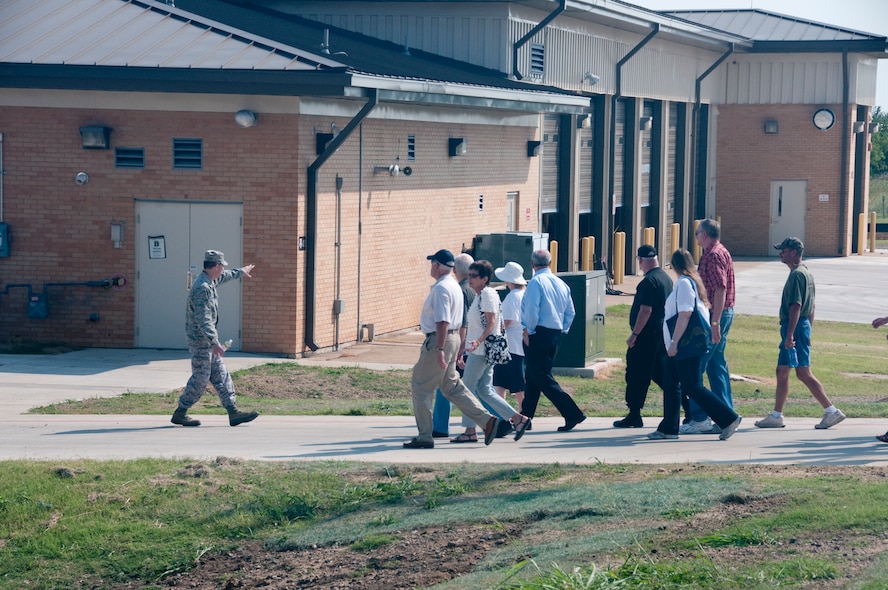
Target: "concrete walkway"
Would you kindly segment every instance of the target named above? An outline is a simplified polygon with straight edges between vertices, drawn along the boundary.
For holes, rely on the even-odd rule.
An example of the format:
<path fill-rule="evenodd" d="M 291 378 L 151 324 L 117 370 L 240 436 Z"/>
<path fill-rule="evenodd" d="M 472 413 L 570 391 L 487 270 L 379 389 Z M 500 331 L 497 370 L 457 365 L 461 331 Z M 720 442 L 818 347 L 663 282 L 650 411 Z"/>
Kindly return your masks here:
<path fill-rule="evenodd" d="M 757 430 L 752 423 L 761 416 L 748 416 L 733 439 L 721 443 L 715 436 L 684 436 L 676 441 L 648 441 L 645 437 L 659 420 L 646 418 L 646 428 L 627 431 L 611 429 L 612 418 L 590 418 L 573 433 L 556 433 L 560 418 L 543 418 L 534 422 L 534 430 L 518 443 L 503 438 L 487 448 L 482 444 L 454 445 L 444 441 L 432 450 L 403 450 L 400 443 L 415 435 L 415 425 L 411 417 L 295 417 L 263 416 L 253 423 L 230 429 L 224 416 L 201 416 L 202 427 L 187 429 L 170 425 L 168 416 L 85 416 L 21 415 L 30 408 L 68 400 L 117 395 L 130 391 L 167 392 L 184 386 L 191 372 L 186 351 L 91 349 L 59 355 L 0 355 L 0 459 L 35 458 L 59 460 L 77 458 L 130 458 L 148 456 L 209 458 L 221 455 L 264 460 L 347 460 L 403 462 L 596 463 L 740 463 L 888 465 L 888 446 L 873 439 L 888 429 L 888 419 L 849 419 L 826 432 L 812 429 L 816 419 L 787 417 L 786 429 Z M 817 282 L 817 319 L 867 323 L 888 311 L 883 293 L 888 292 L 888 255 L 874 255 L 836 259 L 815 259 L 808 262 Z M 416 360 L 422 334 L 410 332 L 318 354 L 295 362 L 327 366 L 359 365 L 374 369 L 409 369 Z M 737 261 L 738 313 L 776 316 L 787 267 L 774 260 Z M 231 370 L 288 359 L 229 352 L 225 360 Z M 638 277 L 631 277 L 616 287 L 627 295 L 607 297 L 607 304 L 630 303 Z M 874 340 L 884 342 L 882 334 L 874 334 Z"/>

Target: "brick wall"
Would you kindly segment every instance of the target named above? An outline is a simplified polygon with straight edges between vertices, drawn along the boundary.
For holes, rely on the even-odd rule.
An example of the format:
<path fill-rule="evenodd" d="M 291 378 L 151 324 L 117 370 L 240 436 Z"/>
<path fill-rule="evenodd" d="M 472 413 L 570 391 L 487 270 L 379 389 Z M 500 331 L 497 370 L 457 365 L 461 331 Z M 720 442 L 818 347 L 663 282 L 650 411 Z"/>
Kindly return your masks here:
<path fill-rule="evenodd" d="M 5 107 L 0 113 L 0 128 L 4 135 L 4 218 L 12 230 L 11 257 L 0 259 L 0 292 L 10 284 L 30 284 L 39 293 L 45 283 L 96 281 L 123 272 L 131 282 L 124 290 L 95 287 L 50 287 L 48 319 L 27 319 L 27 290 L 15 288 L 0 296 L 0 338 L 8 342 L 55 342 L 94 347 L 132 347 L 135 341 L 135 200 L 243 203 L 243 261 L 257 264 L 253 279 L 243 281 L 242 342 L 244 351 L 303 354 L 305 251 L 298 251 L 298 238 L 305 235 L 305 171 L 315 157 L 315 130 L 330 131 L 330 118 L 260 113 L 260 125 L 243 130 L 234 126 L 231 113 L 207 113 Z M 533 226 L 518 228 L 526 232 L 536 230 L 537 160 L 526 157 L 526 140 L 534 138 L 535 128 L 400 122 L 368 119 L 363 126 L 363 143 L 355 131 L 320 171 L 317 249 L 316 342 L 325 347 L 335 344 L 333 304 L 338 289 L 345 306 L 339 320 L 339 343 L 355 341 L 360 323 L 374 323 L 377 334 L 416 326 L 421 303 L 431 282 L 425 256 L 444 246 L 456 252 L 471 247 L 473 235 L 505 230 L 507 191 L 521 192 L 520 210 L 531 206 Z M 97 124 L 112 127 L 112 147 L 144 147 L 145 170 L 115 169 L 114 150 L 83 150 L 78 127 Z M 173 137 L 202 137 L 204 156 L 203 170 L 173 170 L 170 157 Z M 468 155 L 456 158 L 447 157 L 447 137 L 468 137 Z M 374 165 L 389 166 L 397 155 L 413 175 L 372 174 Z M 125 222 L 125 238 L 120 249 L 113 248 L 109 233 L 111 220 Z M 407 134 L 416 135 L 416 160 L 407 162 Z M 335 175 L 344 177 L 341 211 L 337 211 Z M 77 187 L 73 178 L 79 170 L 89 173 L 89 184 Z M 478 211 L 478 194 L 484 194 L 484 211 Z"/>
<path fill-rule="evenodd" d="M 844 207 L 844 226 L 839 228 L 841 197 L 842 129 L 846 128 L 839 119 L 830 130 L 817 130 L 812 123 L 812 116 L 816 108 L 810 105 L 722 105 L 718 107 L 716 215 L 721 216 L 724 242 L 734 255 L 759 256 L 770 254 L 770 193 L 772 180 L 807 180 L 805 234 L 806 256 L 833 256 L 849 254 L 852 221 L 850 203 Z M 779 125 L 779 134 L 764 134 L 764 120 L 775 119 Z M 853 172 L 853 136 L 848 129 L 851 140 L 849 147 L 851 166 Z M 830 105 L 832 109 L 840 119 L 841 105 Z M 828 202 L 819 201 L 820 194 L 830 195 Z M 848 187 L 854 187 L 849 175 Z"/>

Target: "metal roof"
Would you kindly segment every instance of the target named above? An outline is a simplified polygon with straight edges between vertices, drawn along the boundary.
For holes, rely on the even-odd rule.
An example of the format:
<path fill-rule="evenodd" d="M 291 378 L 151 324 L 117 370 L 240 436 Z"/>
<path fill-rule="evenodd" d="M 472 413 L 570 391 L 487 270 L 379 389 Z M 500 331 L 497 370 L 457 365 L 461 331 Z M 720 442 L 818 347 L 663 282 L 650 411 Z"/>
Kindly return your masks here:
<path fill-rule="evenodd" d="M 777 41 L 864 41 L 884 39 L 884 36 L 870 34 L 821 23 L 814 22 L 795 17 L 769 12 L 758 9 L 732 9 L 730 10 L 689 10 L 667 11 L 666 14 L 699 24 L 735 34 L 757 42 L 762 41 L 772 42 Z"/>
<path fill-rule="evenodd" d="M 590 99 L 562 89 L 513 81 L 498 72 L 435 56 L 410 54 L 402 47 L 334 29 L 328 55 L 321 51 L 325 25 L 297 18 L 278 18 L 217 0 L 179 2 L 178 8 L 150 0 L 0 0 L 0 87 L 179 92 L 194 92 L 356 97 L 369 88 L 379 89 L 383 99 L 547 112 L 584 112 Z"/>
<path fill-rule="evenodd" d="M 144 2 L 133 0 L 0 0 L 0 62 L 38 64 L 96 65 L 102 66 L 279 70 L 313 70 L 324 67 L 343 67 L 335 61 L 278 44 L 205 19 L 196 20 L 183 11 L 157 2 Z"/>

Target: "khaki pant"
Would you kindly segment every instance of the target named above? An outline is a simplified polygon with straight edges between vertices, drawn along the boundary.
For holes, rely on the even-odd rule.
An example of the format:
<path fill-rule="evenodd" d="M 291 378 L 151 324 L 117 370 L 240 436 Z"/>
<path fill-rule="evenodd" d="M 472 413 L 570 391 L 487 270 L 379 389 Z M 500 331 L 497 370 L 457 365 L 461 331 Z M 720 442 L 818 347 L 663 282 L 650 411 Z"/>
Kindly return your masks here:
<path fill-rule="evenodd" d="M 411 385 L 413 408 L 419 434 L 416 440 L 433 443 L 433 427 L 432 410 L 436 388 L 467 417 L 482 429 L 493 416 L 486 411 L 477 399 L 462 382 L 456 370 L 457 355 L 460 343 L 460 336 L 455 333 L 447 336 L 444 354 L 447 365 L 446 370 L 440 367 L 437 360 L 436 338 L 434 334 L 427 336 L 422 346 L 419 359 L 414 367 Z"/>

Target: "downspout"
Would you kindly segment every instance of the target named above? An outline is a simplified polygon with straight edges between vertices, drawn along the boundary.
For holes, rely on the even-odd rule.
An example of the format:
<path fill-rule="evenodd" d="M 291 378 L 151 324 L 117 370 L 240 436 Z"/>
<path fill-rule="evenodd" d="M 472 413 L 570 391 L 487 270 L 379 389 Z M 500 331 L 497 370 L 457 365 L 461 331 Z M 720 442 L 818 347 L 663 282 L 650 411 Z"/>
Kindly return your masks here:
<path fill-rule="evenodd" d="M 306 236 L 305 245 L 307 252 L 306 262 L 305 293 L 304 343 L 312 351 L 318 350 L 319 346 L 315 341 L 316 281 L 316 262 L 317 254 L 316 250 L 318 191 L 318 176 L 320 168 L 344 142 L 378 104 L 378 93 L 376 89 L 370 89 L 368 99 L 360 111 L 336 137 L 328 143 L 324 151 L 307 169 L 306 218 Z"/>
<path fill-rule="evenodd" d="M 691 201 L 688 207 L 693 210 L 693 205 L 696 204 L 698 183 L 696 178 L 697 172 L 698 153 L 699 145 L 698 139 L 699 127 L 699 119 L 702 101 L 701 96 L 701 91 L 702 81 L 706 78 L 722 64 L 735 50 L 735 45 L 731 43 L 728 50 L 703 73 L 696 79 L 695 86 L 695 101 L 692 114 L 691 145 L 691 152 L 690 181 Z M 686 231 L 690 231 L 691 227 L 690 222 L 694 215 L 693 213 L 688 217 L 689 211 L 684 211 L 685 222 Z"/>
<path fill-rule="evenodd" d="M 609 169 L 608 174 L 609 184 L 608 188 L 609 192 L 608 199 L 609 204 L 610 230 L 611 237 L 615 229 L 614 209 L 615 199 L 615 158 L 616 136 L 616 107 L 618 99 L 622 96 L 622 67 L 636 54 L 659 33 L 660 27 L 659 23 L 654 23 L 652 31 L 638 44 L 634 47 L 622 58 L 616 63 L 615 92 L 611 98 L 609 152 Z"/>
<path fill-rule="evenodd" d="M 518 53 L 521 47 L 527 43 L 534 36 L 566 9 L 566 0 L 559 0 L 559 6 L 513 45 L 513 64 L 512 62 L 513 75 L 516 80 L 522 80 L 523 78 L 518 69 Z"/>
<path fill-rule="evenodd" d="M 842 145 L 840 187 L 841 200 L 839 210 L 838 241 L 838 255 L 845 254 L 845 243 L 846 205 L 849 199 L 848 190 L 848 180 L 850 161 L 848 152 L 850 143 L 849 104 L 850 89 L 848 59 L 848 50 L 846 46 L 842 51 L 842 65 L 843 87 L 841 130 L 842 136 Z"/>

